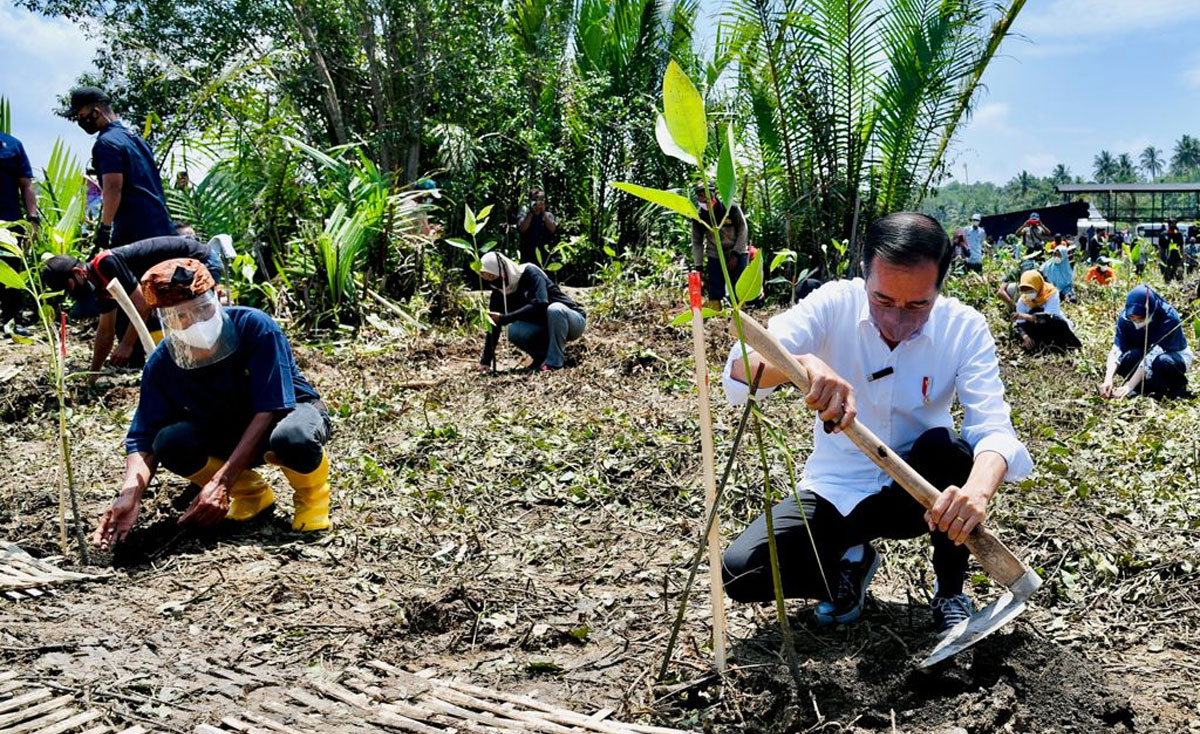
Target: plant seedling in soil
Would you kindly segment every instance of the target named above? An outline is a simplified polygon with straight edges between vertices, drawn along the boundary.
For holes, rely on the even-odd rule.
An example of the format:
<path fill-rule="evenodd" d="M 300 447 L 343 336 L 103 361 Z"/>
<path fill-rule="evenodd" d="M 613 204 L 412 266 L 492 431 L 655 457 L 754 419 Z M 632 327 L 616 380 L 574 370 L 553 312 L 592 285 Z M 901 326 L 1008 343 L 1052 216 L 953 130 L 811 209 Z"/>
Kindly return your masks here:
<path fill-rule="evenodd" d="M 64 555 L 68 552 L 65 505 L 69 497 L 80 561 L 83 565 L 88 564 L 87 546 L 80 513 L 71 459 L 71 447 L 67 419 L 66 394 L 66 321 L 64 313 L 60 323 L 56 324 L 55 311 L 46 301 L 57 294 L 44 292 L 35 264 L 21 246 L 11 228 L 0 228 L 0 250 L 26 263 L 24 271 L 19 273 L 0 259 L 0 283 L 7 287 L 24 291 L 32 296 L 46 340 L 48 361 L 51 379 L 57 395 L 58 413 L 58 434 L 60 449 L 59 511 L 60 529 L 60 546 Z M 14 339 L 22 339 L 14 335 Z"/>

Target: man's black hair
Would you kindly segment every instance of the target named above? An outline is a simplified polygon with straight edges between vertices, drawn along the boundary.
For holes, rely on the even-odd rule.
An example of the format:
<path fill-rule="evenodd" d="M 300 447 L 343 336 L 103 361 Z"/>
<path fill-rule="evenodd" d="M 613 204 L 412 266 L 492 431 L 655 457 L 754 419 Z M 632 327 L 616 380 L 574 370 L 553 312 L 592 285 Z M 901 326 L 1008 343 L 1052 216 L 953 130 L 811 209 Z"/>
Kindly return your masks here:
<path fill-rule="evenodd" d="M 890 264 L 910 268 L 925 262 L 935 262 L 938 267 L 937 285 L 939 290 L 949 267 L 952 255 L 949 238 L 940 223 L 931 216 L 915 212 L 896 212 L 879 218 L 871 223 L 864 238 L 862 258 L 865 276 L 869 276 L 872 263 L 877 256 Z"/>
<path fill-rule="evenodd" d="M 84 263 L 70 255 L 58 255 L 50 258 L 44 263 L 40 273 L 43 284 L 48 292 L 66 291 L 66 284 L 73 276 L 73 269 L 84 267 Z"/>

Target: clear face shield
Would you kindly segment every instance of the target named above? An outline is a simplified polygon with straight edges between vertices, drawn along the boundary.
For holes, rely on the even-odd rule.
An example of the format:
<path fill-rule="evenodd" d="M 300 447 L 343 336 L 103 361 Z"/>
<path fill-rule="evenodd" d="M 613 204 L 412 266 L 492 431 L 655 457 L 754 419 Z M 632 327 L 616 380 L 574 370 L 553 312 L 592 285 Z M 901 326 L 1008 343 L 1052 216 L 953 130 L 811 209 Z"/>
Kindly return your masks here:
<path fill-rule="evenodd" d="M 166 333 L 165 344 L 173 361 L 182 369 L 195 369 L 217 363 L 236 351 L 238 344 L 237 334 L 229 317 L 224 312 L 217 298 L 215 290 L 210 290 L 190 300 L 170 307 L 159 309 L 159 317 Z"/>

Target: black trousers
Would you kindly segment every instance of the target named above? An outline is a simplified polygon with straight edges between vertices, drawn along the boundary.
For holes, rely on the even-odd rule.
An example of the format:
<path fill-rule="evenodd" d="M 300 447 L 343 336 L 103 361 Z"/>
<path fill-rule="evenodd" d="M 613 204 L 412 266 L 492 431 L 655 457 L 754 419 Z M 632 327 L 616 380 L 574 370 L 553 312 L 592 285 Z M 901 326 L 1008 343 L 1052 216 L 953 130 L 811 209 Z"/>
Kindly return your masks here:
<path fill-rule="evenodd" d="M 880 538 L 909 539 L 930 533 L 924 518 L 925 509 L 895 482 L 861 501 L 848 515 L 843 516 L 830 502 L 810 492 L 800 492 L 799 503 L 794 494 L 775 506 L 772 512 L 784 597 L 829 600 L 835 591 L 838 562 L 848 548 Z M 763 602 L 775 599 L 770 567 L 765 515 L 759 517 L 732 543 L 723 556 L 723 576 L 726 593 L 737 602 Z M 905 458 L 914 469 L 937 488 L 963 485 L 973 468 L 973 451 L 964 439 L 944 427 L 923 432 Z M 965 546 L 955 546 L 943 532 L 931 533 L 934 550 L 933 563 L 941 596 L 960 593 L 969 555 Z"/>
<path fill-rule="evenodd" d="M 331 434 L 330 418 L 322 403 L 301 403 L 281 418 L 275 425 L 261 447 L 257 451 L 251 466 L 262 465 L 262 455 L 268 450 L 273 451 L 283 466 L 304 474 L 314 471 L 320 464 L 323 454 L 323 448 Z M 152 450 L 162 465 L 175 474 L 186 477 L 196 473 L 204 467 L 209 457 L 228 458 L 240 440 L 243 430 L 231 431 L 226 427 L 209 426 L 195 421 L 183 421 L 162 428 L 155 437 Z"/>
<path fill-rule="evenodd" d="M 1081 348 L 1081 343 L 1065 319 L 1055 315 L 1042 313 L 1036 313 L 1034 322 L 1020 322 L 1016 327 L 1019 332 L 1029 335 L 1033 341 L 1036 350 L 1066 351 Z"/>

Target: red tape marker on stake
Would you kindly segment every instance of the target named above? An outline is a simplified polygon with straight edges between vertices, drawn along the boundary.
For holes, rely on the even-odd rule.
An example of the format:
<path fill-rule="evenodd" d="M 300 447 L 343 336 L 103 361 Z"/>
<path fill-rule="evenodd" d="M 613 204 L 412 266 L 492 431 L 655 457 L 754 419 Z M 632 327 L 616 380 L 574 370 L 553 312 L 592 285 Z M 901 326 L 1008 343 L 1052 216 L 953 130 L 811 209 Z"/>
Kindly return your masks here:
<path fill-rule="evenodd" d="M 700 273 L 695 271 L 689 272 L 689 291 L 691 308 L 696 309 L 702 308 L 702 295 Z"/>

